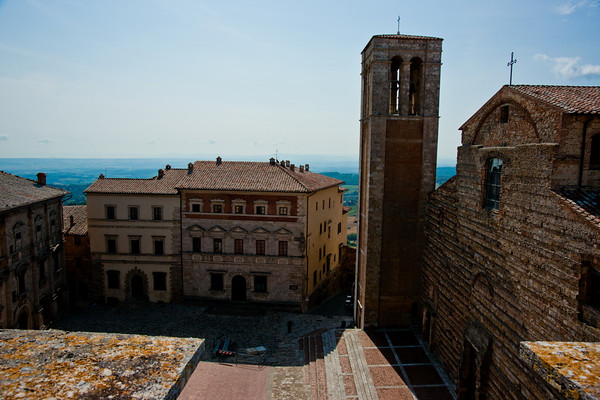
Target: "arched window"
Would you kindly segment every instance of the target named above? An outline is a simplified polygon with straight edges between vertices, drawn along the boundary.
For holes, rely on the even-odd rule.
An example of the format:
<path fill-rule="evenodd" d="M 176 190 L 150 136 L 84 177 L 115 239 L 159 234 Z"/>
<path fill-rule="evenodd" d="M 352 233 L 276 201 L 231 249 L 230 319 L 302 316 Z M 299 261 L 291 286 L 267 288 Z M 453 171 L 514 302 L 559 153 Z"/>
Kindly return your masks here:
<path fill-rule="evenodd" d="M 502 160 L 498 158 L 493 158 L 488 161 L 486 171 L 486 180 L 485 187 L 486 193 L 484 207 L 491 210 L 498 209 L 500 197 L 501 182 Z"/>
<path fill-rule="evenodd" d="M 409 115 L 421 115 L 422 113 L 421 106 L 422 108 L 422 63 L 421 59 L 417 58 L 412 58 L 410 65 L 410 77 L 409 100 Z"/>
<path fill-rule="evenodd" d="M 399 114 L 400 110 L 401 96 L 401 75 L 402 59 L 398 57 L 393 57 L 391 64 L 390 99 L 390 114 Z"/>
<path fill-rule="evenodd" d="M 590 153 L 590 169 L 600 169 L 600 134 L 595 134 L 597 135 L 592 136 L 591 140 Z"/>

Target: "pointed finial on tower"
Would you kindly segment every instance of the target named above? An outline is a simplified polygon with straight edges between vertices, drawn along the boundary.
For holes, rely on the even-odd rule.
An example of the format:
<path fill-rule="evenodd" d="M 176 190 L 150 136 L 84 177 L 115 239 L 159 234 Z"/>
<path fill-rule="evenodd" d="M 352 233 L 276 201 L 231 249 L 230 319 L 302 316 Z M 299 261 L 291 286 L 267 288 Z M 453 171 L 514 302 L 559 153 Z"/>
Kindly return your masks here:
<path fill-rule="evenodd" d="M 400 32 L 400 22 L 401 18 L 402 17 L 398 16 L 397 21 L 397 33 L 399 36 Z"/>

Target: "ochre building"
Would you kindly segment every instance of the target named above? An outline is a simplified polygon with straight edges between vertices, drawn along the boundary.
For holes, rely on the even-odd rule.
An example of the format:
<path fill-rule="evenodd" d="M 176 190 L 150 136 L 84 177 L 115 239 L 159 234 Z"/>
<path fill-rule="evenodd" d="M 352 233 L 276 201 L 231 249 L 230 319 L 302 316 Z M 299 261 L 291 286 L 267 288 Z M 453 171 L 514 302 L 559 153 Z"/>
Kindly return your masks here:
<path fill-rule="evenodd" d="M 346 241 L 346 218 L 340 181 L 310 171 L 308 165 L 296 166 L 288 162 L 235 162 L 223 161 L 220 157 L 215 161 L 199 161 L 189 164 L 187 169 L 173 169 L 168 166 L 152 179 L 110 179 L 102 177 L 87 189 L 89 230 L 93 263 L 103 278 L 102 286 L 105 297 L 120 301 L 138 298 L 169 302 L 184 299 L 207 299 L 274 303 L 305 309 L 320 289 L 339 279 L 340 254 Z"/>
<path fill-rule="evenodd" d="M 423 310 L 424 337 L 454 382 L 460 399 L 549 399 L 581 395 L 574 385 L 565 389 L 550 385 L 538 375 L 539 368 L 531 368 L 520 354 L 521 341 L 598 342 L 600 334 L 600 87 L 540 86 L 515 85 L 503 87 L 462 126 L 462 144 L 458 150 L 457 175 L 434 192 L 429 199 L 425 234 Z M 576 373 L 569 378 L 577 380 L 585 377 Z M 563 354 L 571 352 L 565 346 Z"/>

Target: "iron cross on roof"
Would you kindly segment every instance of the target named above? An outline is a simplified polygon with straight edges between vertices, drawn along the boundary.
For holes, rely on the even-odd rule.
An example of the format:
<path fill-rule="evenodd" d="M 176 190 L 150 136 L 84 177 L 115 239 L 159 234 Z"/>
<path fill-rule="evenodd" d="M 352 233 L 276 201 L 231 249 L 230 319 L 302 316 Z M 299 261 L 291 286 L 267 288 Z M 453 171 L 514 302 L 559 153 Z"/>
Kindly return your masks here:
<path fill-rule="evenodd" d="M 511 61 L 507 63 L 507 67 L 508 65 L 510 68 L 510 72 L 509 85 L 512 85 L 512 77 L 513 65 L 518 61 L 512 56 L 514 56 L 514 52 L 511 52 Z"/>

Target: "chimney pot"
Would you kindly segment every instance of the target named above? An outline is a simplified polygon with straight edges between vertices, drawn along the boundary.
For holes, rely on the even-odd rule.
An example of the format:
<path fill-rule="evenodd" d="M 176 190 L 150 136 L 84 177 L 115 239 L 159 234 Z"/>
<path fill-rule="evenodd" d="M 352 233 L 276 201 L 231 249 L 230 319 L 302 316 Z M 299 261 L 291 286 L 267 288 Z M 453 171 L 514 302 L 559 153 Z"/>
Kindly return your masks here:
<path fill-rule="evenodd" d="M 281 165 L 281 166 L 285 167 L 285 161 L 283 160 L 282 159 L 280 163 Z"/>
<path fill-rule="evenodd" d="M 105 179 L 105 178 L 104 174 L 100 174 L 98 179 Z"/>
<path fill-rule="evenodd" d="M 300 172 L 304 172 L 304 166 L 303 165 L 299 165 L 299 170 Z"/>
<path fill-rule="evenodd" d="M 308 173 L 309 169 L 309 164 L 305 164 L 305 169 Z"/>
<path fill-rule="evenodd" d="M 46 174 L 42 172 L 41 172 L 37 174 L 37 183 L 41 185 L 46 185 Z"/>
<path fill-rule="evenodd" d="M 172 168 L 170 164 L 167 164 L 165 168 L 166 170 L 170 170 Z"/>
<path fill-rule="evenodd" d="M 193 163 L 188 163 L 188 173 L 194 172 L 193 171 Z"/>
<path fill-rule="evenodd" d="M 222 163 L 222 159 L 219 155 L 216 159 L 216 165 L 220 165 Z"/>
<path fill-rule="evenodd" d="M 286 163 L 286 167 L 288 167 L 289 169 L 290 165 L 290 160 L 286 160 L 285 163 Z"/>
<path fill-rule="evenodd" d="M 290 164 L 290 170 L 293 171 L 295 170 L 295 165 L 294 164 Z"/>
<path fill-rule="evenodd" d="M 274 158 L 270 158 L 269 162 L 270 160 L 270 165 L 275 165 L 275 159 Z"/>
<path fill-rule="evenodd" d="M 159 169 L 158 172 L 158 179 L 161 179 L 164 175 L 165 171 L 163 169 Z"/>

